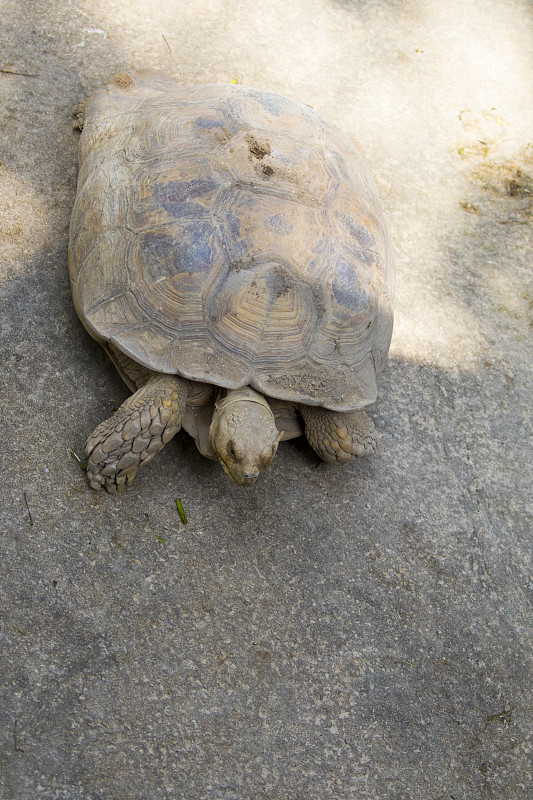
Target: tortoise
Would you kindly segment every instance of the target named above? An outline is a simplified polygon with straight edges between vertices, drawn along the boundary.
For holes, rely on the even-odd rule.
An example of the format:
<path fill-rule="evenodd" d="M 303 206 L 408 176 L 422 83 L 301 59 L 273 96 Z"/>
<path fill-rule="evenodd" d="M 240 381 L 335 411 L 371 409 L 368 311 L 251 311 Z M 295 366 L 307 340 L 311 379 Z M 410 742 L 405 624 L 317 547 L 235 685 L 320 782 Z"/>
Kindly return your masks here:
<path fill-rule="evenodd" d="M 163 72 L 120 73 L 95 94 L 86 112 L 79 148 L 79 179 L 70 227 L 69 264 L 75 308 L 89 333 L 102 344 L 132 394 L 111 417 L 99 425 L 86 441 L 87 473 L 91 487 L 119 493 L 132 481 L 140 465 L 148 463 L 182 427 L 193 436 L 202 455 L 217 459 L 235 484 L 250 485 L 275 456 L 279 441 L 303 434 L 323 461 L 340 465 L 376 449 L 375 427 L 364 409 L 376 400 L 378 377 L 387 358 L 393 322 L 393 251 L 373 179 L 359 147 L 308 106 L 266 91 L 230 84 L 184 88 Z"/>

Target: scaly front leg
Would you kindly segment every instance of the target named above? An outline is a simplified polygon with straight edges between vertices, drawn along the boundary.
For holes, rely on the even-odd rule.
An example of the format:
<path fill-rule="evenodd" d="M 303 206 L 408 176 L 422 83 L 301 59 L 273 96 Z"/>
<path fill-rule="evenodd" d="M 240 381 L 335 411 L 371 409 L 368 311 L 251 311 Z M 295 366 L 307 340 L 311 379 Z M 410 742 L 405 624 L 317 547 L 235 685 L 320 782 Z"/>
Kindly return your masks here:
<path fill-rule="evenodd" d="M 150 461 L 181 428 L 188 392 L 188 382 L 174 375 L 156 374 L 143 386 L 126 400 L 113 416 L 101 423 L 87 440 L 85 451 L 88 459 L 87 474 L 90 486 L 95 489 L 103 487 L 110 493 L 121 492 L 126 486 L 131 484 L 140 466 Z"/>

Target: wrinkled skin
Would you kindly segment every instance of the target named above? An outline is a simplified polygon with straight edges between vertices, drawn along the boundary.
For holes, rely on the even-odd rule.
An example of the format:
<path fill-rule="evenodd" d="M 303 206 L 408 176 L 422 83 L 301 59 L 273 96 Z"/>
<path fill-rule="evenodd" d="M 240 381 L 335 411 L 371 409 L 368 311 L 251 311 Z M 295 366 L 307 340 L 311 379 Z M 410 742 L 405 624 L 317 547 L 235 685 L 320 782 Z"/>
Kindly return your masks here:
<path fill-rule="evenodd" d="M 276 426 L 273 414 L 264 398 L 251 388 L 229 391 L 225 398 L 216 404 L 210 429 L 211 444 L 218 459 L 231 480 L 238 485 L 246 486 L 254 482 L 262 471 L 271 463 L 276 453 L 280 435 Z"/>

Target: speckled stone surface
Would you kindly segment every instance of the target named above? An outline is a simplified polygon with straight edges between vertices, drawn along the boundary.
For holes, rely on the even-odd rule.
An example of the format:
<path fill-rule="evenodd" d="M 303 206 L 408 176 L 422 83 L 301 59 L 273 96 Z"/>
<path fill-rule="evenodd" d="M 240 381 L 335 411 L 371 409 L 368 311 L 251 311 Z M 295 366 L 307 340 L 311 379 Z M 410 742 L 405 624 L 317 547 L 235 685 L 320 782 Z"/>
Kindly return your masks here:
<path fill-rule="evenodd" d="M 249 800 L 530 800 L 533 756 L 532 528 L 532 430 L 533 8 L 526 0 L 370 3 L 338 0 L 278 0 L 260 6 L 248 0 L 83 1 L 3 0 L 0 34 L 0 296 L 1 366 L 0 797 L 4 800 Z M 70 297 L 66 255 L 69 217 L 75 192 L 77 139 L 70 116 L 74 105 L 120 69 L 160 67 L 185 84 L 233 80 L 284 94 L 309 104 L 362 144 L 379 187 L 398 258 L 397 312 L 391 355 L 372 414 L 382 436 L 378 455 L 338 470 L 320 464 L 302 439 L 282 444 L 272 466 L 251 489 L 231 485 L 217 464 L 203 460 L 186 434 L 180 434 L 120 498 L 92 492 L 67 449 L 81 453 L 86 436 L 126 397 L 127 390 L 76 317 Z M 183 526 L 174 501 L 180 496 L 190 521 Z"/>

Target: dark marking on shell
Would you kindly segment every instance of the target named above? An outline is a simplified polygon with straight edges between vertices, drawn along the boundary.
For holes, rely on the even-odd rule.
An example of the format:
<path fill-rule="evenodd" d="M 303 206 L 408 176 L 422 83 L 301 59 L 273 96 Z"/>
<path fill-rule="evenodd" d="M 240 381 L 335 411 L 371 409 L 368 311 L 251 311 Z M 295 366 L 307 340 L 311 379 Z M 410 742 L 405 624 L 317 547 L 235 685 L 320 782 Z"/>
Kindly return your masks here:
<path fill-rule="evenodd" d="M 198 222 L 193 226 L 187 226 L 179 237 L 156 229 L 139 236 L 138 245 L 138 252 L 144 266 L 144 275 L 148 284 L 165 278 L 171 278 L 180 273 L 207 273 L 211 268 L 213 257 L 211 241 L 212 229 L 208 222 Z"/>
<path fill-rule="evenodd" d="M 260 160 L 271 153 L 271 149 L 269 143 L 261 143 L 256 140 L 251 134 L 245 138 L 248 144 L 248 148 L 250 155 Z"/>
<path fill-rule="evenodd" d="M 229 263 L 228 267 L 230 271 L 238 272 L 242 270 L 248 270 L 253 268 L 255 264 L 255 260 L 256 259 L 252 258 L 247 260 L 246 259 L 235 261 Z"/>
<path fill-rule="evenodd" d="M 349 215 L 340 213 L 339 218 L 343 228 L 345 229 L 347 233 L 355 239 L 359 247 L 369 250 L 377 250 L 375 239 L 364 225 L 359 224 L 351 217 Z"/>
<path fill-rule="evenodd" d="M 187 217 L 199 218 L 204 208 L 200 201 L 210 193 L 214 193 L 219 187 L 219 183 L 215 179 L 195 179 L 188 181 L 171 181 L 165 184 L 161 183 L 154 185 L 154 194 L 162 208 L 177 219 Z"/>
<path fill-rule="evenodd" d="M 294 289 L 295 285 L 295 280 L 287 271 L 280 266 L 276 266 L 268 278 L 269 289 L 273 298 L 278 299 Z"/>
<path fill-rule="evenodd" d="M 281 214 L 279 213 L 265 219 L 266 223 L 278 233 L 281 234 L 290 234 L 293 230 L 293 225 Z"/>
<path fill-rule="evenodd" d="M 361 284 L 360 275 L 355 265 L 340 257 L 336 263 L 332 284 L 332 292 L 339 306 L 349 309 L 350 311 L 359 313 L 368 311 L 370 304 L 370 299 L 365 287 Z"/>

